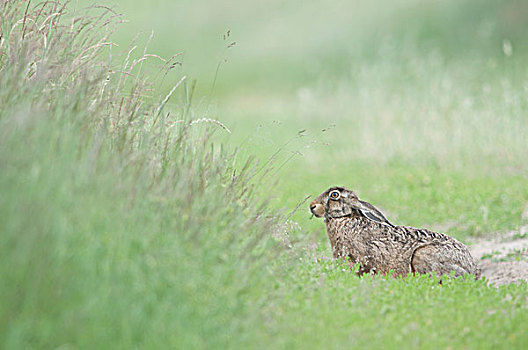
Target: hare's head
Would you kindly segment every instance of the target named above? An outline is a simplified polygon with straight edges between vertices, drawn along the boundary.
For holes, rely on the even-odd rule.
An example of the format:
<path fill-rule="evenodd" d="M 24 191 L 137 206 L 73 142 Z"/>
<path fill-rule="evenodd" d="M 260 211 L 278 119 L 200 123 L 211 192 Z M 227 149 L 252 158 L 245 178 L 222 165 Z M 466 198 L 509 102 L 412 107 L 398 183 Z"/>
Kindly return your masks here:
<path fill-rule="evenodd" d="M 343 187 L 331 187 L 320 195 L 313 201 L 310 204 L 310 210 L 316 217 L 335 218 L 351 215 L 354 209 L 359 209 L 361 205 L 357 195 L 354 192 Z"/>

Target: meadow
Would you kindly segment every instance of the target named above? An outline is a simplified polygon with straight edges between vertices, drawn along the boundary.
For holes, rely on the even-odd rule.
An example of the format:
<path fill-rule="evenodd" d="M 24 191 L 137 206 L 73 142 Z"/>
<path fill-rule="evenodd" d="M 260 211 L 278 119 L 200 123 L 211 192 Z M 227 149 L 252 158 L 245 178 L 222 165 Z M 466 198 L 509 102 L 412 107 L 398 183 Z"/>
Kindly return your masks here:
<path fill-rule="evenodd" d="M 3 1 L 0 21 L 0 281 L 0 346 L 7 349 L 38 348 L 527 348 L 528 283 L 488 286 L 487 281 L 461 278 L 439 285 L 437 279 L 424 277 L 355 276 L 345 262 L 333 260 L 323 222 L 309 216 L 307 199 L 336 184 L 354 188 L 360 197 L 380 207 L 393 223 L 438 229 L 470 245 L 475 239 L 515 232 L 521 237 L 528 222 L 528 37 L 528 7 L 521 1 L 343 1 L 289 2 L 139 1 L 109 2 L 84 10 L 94 2 L 85 0 L 71 3 Z M 526 251 L 514 257 L 526 261 Z"/>

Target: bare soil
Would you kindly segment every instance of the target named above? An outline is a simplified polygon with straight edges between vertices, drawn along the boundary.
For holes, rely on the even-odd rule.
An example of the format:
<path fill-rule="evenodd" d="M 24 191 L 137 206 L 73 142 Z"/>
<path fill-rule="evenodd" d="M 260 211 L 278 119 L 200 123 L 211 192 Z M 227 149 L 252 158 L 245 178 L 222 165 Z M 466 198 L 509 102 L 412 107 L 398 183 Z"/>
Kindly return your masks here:
<path fill-rule="evenodd" d="M 477 261 L 482 271 L 482 275 L 486 277 L 489 283 L 496 286 L 518 282 L 522 280 L 528 281 L 528 226 L 523 226 L 519 231 L 515 231 L 504 235 L 499 235 L 487 238 L 478 239 L 472 242 L 469 248 L 472 254 Z"/>

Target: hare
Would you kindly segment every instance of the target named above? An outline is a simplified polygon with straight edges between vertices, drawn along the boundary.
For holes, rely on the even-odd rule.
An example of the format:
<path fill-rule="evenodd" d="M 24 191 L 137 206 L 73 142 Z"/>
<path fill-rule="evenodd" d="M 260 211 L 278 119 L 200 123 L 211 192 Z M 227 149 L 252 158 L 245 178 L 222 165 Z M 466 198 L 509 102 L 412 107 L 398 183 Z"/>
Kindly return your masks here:
<path fill-rule="evenodd" d="M 328 234 L 334 257 L 349 257 L 352 263 L 359 263 L 360 267 L 358 274 L 369 273 L 378 273 L 387 274 L 391 269 L 396 276 L 405 276 L 411 273 L 428 274 L 434 272 L 436 276 L 446 275 L 454 271 L 455 276 L 460 276 L 464 274 L 473 274 L 478 280 L 480 272 L 466 246 L 450 236 L 432 231 L 405 226 L 396 226 L 389 222 L 381 212 L 368 202 L 363 201 L 351 190 L 341 187 L 331 187 L 316 198 L 310 205 L 311 212 L 317 217 L 324 217 Z"/>

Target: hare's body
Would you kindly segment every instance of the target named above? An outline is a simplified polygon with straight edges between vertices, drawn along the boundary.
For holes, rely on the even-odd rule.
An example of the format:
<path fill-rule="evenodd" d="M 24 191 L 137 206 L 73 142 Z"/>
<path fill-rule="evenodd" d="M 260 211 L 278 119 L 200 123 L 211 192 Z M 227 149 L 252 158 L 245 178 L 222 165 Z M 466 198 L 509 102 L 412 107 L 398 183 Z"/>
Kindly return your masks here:
<path fill-rule="evenodd" d="M 343 257 L 349 257 L 352 262 L 361 264 L 359 273 L 380 273 L 385 274 L 392 270 L 395 275 L 405 276 L 411 273 L 419 273 L 424 274 L 433 272 L 439 276 L 454 271 L 455 275 L 474 274 L 478 279 L 479 271 L 466 246 L 449 236 L 427 230 L 404 226 L 394 226 L 373 206 L 366 202 L 360 201 L 352 191 L 337 187 L 330 189 L 319 196 L 311 205 L 312 212 L 317 216 L 324 216 L 328 235 L 335 258 Z M 338 196 L 332 199 L 330 194 Z"/>
<path fill-rule="evenodd" d="M 360 264 L 360 273 L 379 273 L 386 274 L 392 269 L 396 275 L 405 276 L 410 273 L 429 273 L 434 271 L 437 275 L 448 274 L 453 270 L 457 276 L 465 273 L 476 274 L 476 266 L 467 248 L 457 240 L 444 234 L 403 226 L 392 226 L 374 222 L 363 217 L 358 213 L 354 213 L 350 216 L 326 220 L 327 233 L 332 247 L 334 257 L 349 257 L 352 262 Z"/>

